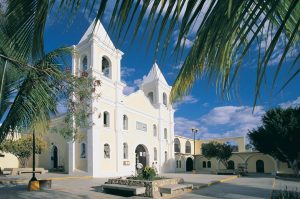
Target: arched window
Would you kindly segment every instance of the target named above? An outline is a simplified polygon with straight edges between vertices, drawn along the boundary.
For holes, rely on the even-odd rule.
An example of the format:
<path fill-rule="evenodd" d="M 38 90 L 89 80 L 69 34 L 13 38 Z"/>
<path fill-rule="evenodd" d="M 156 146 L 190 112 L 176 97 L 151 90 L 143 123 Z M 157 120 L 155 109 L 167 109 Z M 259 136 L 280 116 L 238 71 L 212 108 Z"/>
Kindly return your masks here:
<path fill-rule="evenodd" d="M 103 119 L 103 123 L 104 127 L 109 127 L 110 125 L 110 119 L 109 112 L 105 111 L 104 114 Z"/>
<path fill-rule="evenodd" d="M 154 160 L 157 161 L 157 149 L 158 148 L 154 147 Z"/>
<path fill-rule="evenodd" d="M 231 170 L 235 169 L 235 165 L 234 161 L 230 160 L 229 162 L 228 160 L 228 168 L 226 169 L 233 169 Z"/>
<path fill-rule="evenodd" d="M 181 168 L 181 160 L 179 160 L 179 168 Z"/>
<path fill-rule="evenodd" d="M 157 134 L 157 128 L 155 124 L 153 124 L 153 136 L 155 136 L 156 138 Z"/>
<path fill-rule="evenodd" d="M 124 130 L 128 130 L 128 119 L 127 115 L 123 115 L 123 128 Z"/>
<path fill-rule="evenodd" d="M 166 93 L 163 93 L 163 103 L 166 107 L 167 105 L 167 97 Z"/>
<path fill-rule="evenodd" d="M 211 168 L 211 161 L 208 161 L 207 164 L 207 168 Z"/>
<path fill-rule="evenodd" d="M 104 158 L 109 159 L 110 157 L 110 145 L 106 143 L 105 145 L 104 143 Z"/>
<path fill-rule="evenodd" d="M 88 66 L 87 57 L 88 56 L 84 56 L 82 60 L 82 71 L 86 71 Z"/>
<path fill-rule="evenodd" d="M 181 145 L 180 147 L 180 142 L 178 138 L 175 138 L 174 141 L 174 152 L 176 153 L 180 153 L 180 149 Z"/>
<path fill-rule="evenodd" d="M 203 161 L 202 166 L 204 168 L 206 168 L 207 164 L 206 166 L 206 161 Z"/>
<path fill-rule="evenodd" d="M 123 143 L 123 159 L 128 159 L 128 144 L 127 143 Z"/>
<path fill-rule="evenodd" d="M 179 168 L 179 162 L 180 161 L 176 160 L 176 168 Z"/>
<path fill-rule="evenodd" d="M 166 150 L 165 152 L 165 161 L 166 163 L 168 159 L 168 155 Z"/>
<path fill-rule="evenodd" d="M 154 102 L 154 96 L 153 92 L 149 92 L 147 96 L 149 100 L 151 103 L 152 105 Z"/>
<path fill-rule="evenodd" d="M 109 78 L 111 78 L 111 68 L 109 60 L 105 57 L 102 57 L 102 69 L 103 75 Z"/>
<path fill-rule="evenodd" d="M 85 143 L 81 143 L 80 148 L 80 158 L 86 158 L 86 144 Z"/>
<path fill-rule="evenodd" d="M 185 153 L 191 153 L 191 145 L 189 141 L 186 141 L 185 148 Z"/>
<path fill-rule="evenodd" d="M 167 139 L 167 128 L 164 128 L 164 139 L 168 140 Z"/>

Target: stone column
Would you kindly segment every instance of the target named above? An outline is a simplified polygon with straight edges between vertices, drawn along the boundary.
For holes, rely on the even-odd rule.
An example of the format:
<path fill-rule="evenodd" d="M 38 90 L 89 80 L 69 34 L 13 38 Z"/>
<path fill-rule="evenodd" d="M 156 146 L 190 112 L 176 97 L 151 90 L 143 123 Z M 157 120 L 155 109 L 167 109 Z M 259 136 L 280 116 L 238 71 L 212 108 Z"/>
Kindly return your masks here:
<path fill-rule="evenodd" d="M 68 173 L 71 174 L 75 171 L 75 142 L 71 141 L 69 142 L 68 143 Z"/>
<path fill-rule="evenodd" d="M 115 107 L 115 125 L 116 153 L 116 169 L 117 175 L 122 175 L 123 171 L 123 137 L 122 133 L 123 127 L 123 116 L 124 112 L 123 109 L 123 105 L 121 101 L 122 94 L 123 88 L 124 85 L 120 82 L 116 82 L 115 85 L 115 92 L 116 96 Z"/>
<path fill-rule="evenodd" d="M 74 172 L 75 168 L 75 143 L 72 139 L 72 141 L 68 142 L 68 173 L 70 174 Z M 76 65 L 76 60 L 78 64 L 79 55 L 75 54 L 76 46 L 74 45 L 71 47 L 73 48 L 72 59 L 72 75 L 77 76 L 78 67 L 79 67 L 77 63 Z M 73 117 L 73 128 L 75 128 L 75 122 Z M 72 100 L 76 100 L 74 94 L 72 97 Z"/>

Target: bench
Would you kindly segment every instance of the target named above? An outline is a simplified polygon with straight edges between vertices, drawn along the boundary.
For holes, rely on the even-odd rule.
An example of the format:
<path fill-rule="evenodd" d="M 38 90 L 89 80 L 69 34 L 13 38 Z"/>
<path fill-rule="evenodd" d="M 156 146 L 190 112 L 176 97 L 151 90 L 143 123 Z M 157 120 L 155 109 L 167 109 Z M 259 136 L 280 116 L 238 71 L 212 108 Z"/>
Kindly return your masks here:
<path fill-rule="evenodd" d="M 12 169 L 8 168 L 4 168 L 2 171 L 2 174 L 5 175 L 10 175 L 12 173 Z"/>
<path fill-rule="evenodd" d="M 21 174 L 24 173 L 37 173 L 42 174 L 42 171 L 19 171 L 17 172 L 19 176 Z"/>
<path fill-rule="evenodd" d="M 181 190 L 184 191 L 186 189 L 191 189 L 191 190 L 193 189 L 193 185 L 191 184 L 170 184 L 172 185 L 168 185 L 160 187 L 159 186 L 159 191 L 162 195 L 163 193 L 167 194 L 171 194 L 175 191 Z"/>
<path fill-rule="evenodd" d="M 115 190 L 132 192 L 133 195 L 137 195 L 144 194 L 146 190 L 146 188 L 145 187 L 133 186 L 126 185 L 112 184 L 106 184 L 102 185 L 102 187 L 104 190 Z"/>

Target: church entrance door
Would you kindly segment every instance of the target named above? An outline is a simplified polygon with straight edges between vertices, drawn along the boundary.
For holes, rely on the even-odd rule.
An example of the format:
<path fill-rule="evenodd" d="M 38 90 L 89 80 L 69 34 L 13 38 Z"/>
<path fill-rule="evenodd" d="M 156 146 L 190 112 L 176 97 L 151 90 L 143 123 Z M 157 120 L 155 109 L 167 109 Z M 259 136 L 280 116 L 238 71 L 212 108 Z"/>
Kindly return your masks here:
<path fill-rule="evenodd" d="M 148 161 L 149 157 L 147 148 L 143 145 L 141 145 L 141 144 L 137 146 L 135 150 L 136 160 L 136 169 L 139 162 L 140 163 L 143 165 L 143 169 L 146 166 L 148 166 Z"/>

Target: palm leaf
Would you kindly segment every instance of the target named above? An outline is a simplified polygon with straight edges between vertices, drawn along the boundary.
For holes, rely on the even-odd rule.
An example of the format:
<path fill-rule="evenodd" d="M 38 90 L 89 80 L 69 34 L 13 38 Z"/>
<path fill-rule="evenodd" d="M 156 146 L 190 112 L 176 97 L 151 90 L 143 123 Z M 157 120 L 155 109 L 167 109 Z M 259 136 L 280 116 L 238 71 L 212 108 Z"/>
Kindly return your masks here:
<path fill-rule="evenodd" d="M 25 73 L 24 78 L 18 81 L 19 82 L 14 89 L 16 94 L 10 107 L 8 113 L 0 127 L 0 142 L 4 139 L 9 132 L 13 131 L 17 128 L 25 129 L 37 124 L 41 126 L 43 123 L 46 127 L 50 113 L 55 113 L 61 84 L 65 79 L 64 73 L 62 73 L 58 64 L 64 60 L 64 56 L 70 53 L 70 48 L 61 48 L 47 54 L 43 59 L 36 61 L 36 64 L 32 68 L 22 71 Z M 14 66 L 14 67 L 21 68 L 19 65 L 21 61 L 16 62 L 10 61 Z"/>

